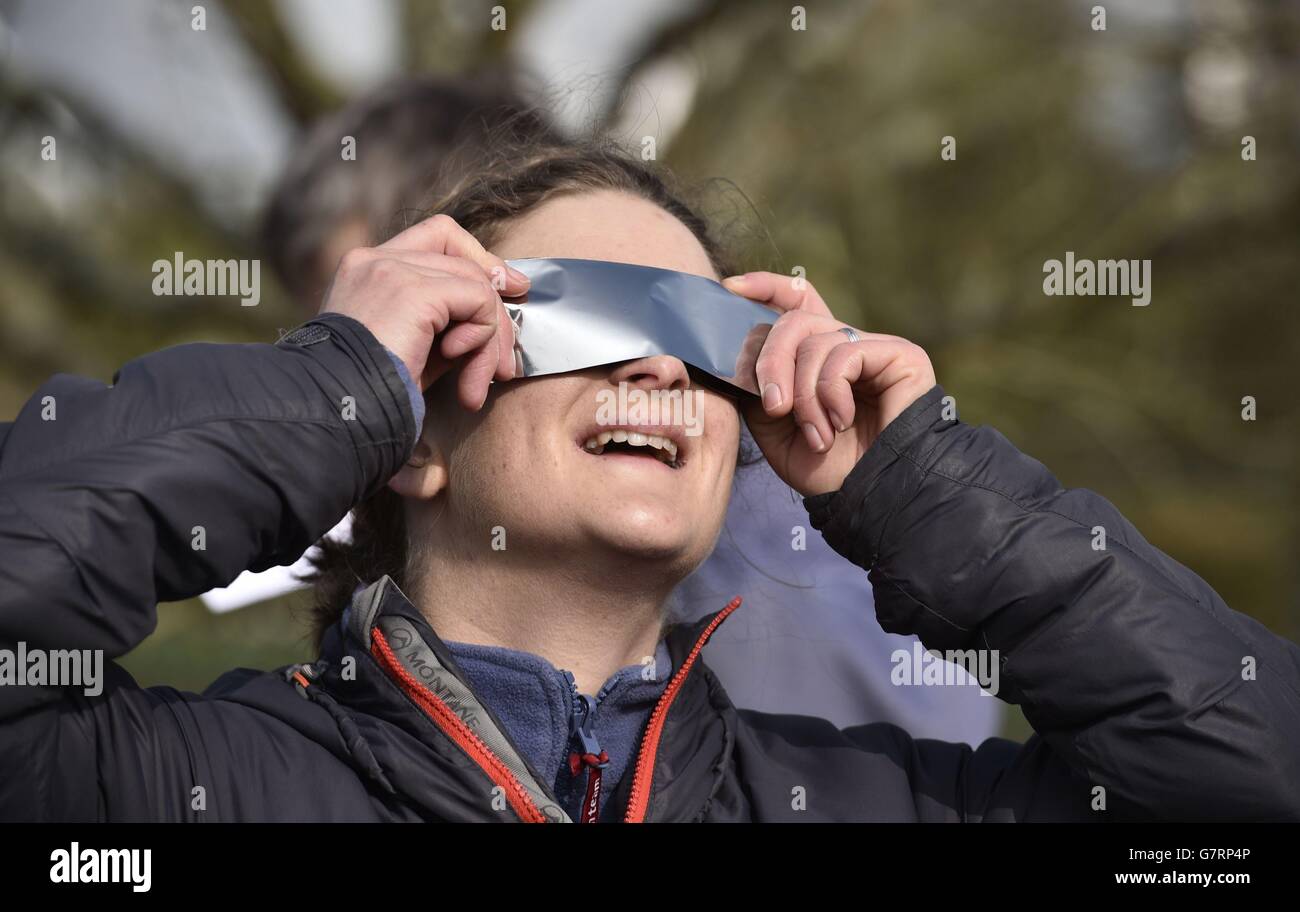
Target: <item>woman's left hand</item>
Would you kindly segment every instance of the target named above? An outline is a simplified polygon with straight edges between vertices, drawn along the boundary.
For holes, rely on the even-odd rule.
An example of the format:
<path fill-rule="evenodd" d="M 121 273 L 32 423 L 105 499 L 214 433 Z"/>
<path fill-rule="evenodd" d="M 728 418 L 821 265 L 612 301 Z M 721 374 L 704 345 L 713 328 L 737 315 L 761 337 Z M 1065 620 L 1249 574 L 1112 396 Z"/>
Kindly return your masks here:
<path fill-rule="evenodd" d="M 806 280 L 766 272 L 756 272 L 728 278 L 722 283 L 731 291 L 781 312 L 758 355 L 756 370 L 761 399 L 745 407 L 744 415 L 753 437 L 779 478 L 805 496 L 835 491 L 888 424 L 937 383 L 929 358 L 922 348 L 902 338 L 854 330 L 834 318 L 822 298 Z"/>

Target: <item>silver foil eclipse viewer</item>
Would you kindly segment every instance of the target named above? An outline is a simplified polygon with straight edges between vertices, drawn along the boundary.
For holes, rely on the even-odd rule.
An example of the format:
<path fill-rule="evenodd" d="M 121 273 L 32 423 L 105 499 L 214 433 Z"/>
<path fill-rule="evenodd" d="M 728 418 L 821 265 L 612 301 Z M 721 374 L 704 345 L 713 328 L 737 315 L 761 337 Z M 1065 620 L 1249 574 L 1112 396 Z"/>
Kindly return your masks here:
<path fill-rule="evenodd" d="M 731 292 L 711 279 L 664 269 L 594 260 L 558 258 L 532 258 L 507 261 L 531 279 L 528 294 L 504 302 L 515 325 L 524 378 L 566 372 L 662 354 L 672 355 L 700 371 L 735 388 L 758 395 L 754 362 L 778 313 Z"/>

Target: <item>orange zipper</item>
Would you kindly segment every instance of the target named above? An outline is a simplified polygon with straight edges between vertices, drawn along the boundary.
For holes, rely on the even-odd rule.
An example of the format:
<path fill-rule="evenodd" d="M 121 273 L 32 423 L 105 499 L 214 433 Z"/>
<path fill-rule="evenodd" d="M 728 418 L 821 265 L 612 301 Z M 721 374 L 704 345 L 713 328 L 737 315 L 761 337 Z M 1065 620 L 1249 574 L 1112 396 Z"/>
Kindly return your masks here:
<path fill-rule="evenodd" d="M 546 823 L 547 819 L 514 774 L 503 763 L 445 702 L 421 684 L 398 661 L 382 632 L 375 627 L 372 631 L 372 654 L 385 670 L 396 679 L 402 689 L 473 761 L 479 765 L 494 783 L 502 788 L 511 807 L 525 823 Z"/>
<path fill-rule="evenodd" d="M 546 823 L 547 819 L 517 778 L 448 705 L 416 680 L 398 661 L 382 632 L 377 627 L 372 629 L 372 654 L 380 664 L 398 683 L 402 689 L 495 783 L 503 788 L 508 801 L 522 821 L 530 823 Z M 699 653 L 717 627 L 743 602 L 738 595 L 720 611 L 700 635 L 682 665 L 669 683 L 653 710 L 641 743 L 624 823 L 642 823 L 647 811 L 654 764 L 667 713 L 680 690 Z"/>
<path fill-rule="evenodd" d="M 649 798 L 655 760 L 667 713 L 699 653 L 714 631 L 743 601 L 738 595 L 718 614 L 699 636 L 690 653 L 670 682 L 652 712 L 637 761 L 624 823 L 643 823 L 648 809 Z"/>

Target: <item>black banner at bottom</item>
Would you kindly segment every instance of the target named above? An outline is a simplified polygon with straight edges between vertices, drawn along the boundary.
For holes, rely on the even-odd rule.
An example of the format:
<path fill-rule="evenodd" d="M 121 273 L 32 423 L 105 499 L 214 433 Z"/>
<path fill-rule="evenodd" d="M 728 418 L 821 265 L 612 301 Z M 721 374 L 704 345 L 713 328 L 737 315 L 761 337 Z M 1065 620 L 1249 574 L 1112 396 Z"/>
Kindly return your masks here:
<path fill-rule="evenodd" d="M 77 893 L 81 899 L 151 896 L 185 899 L 253 901 L 374 895 L 376 885 L 488 889 L 494 899 L 533 895 L 544 884 L 584 903 L 598 901 L 600 883 L 612 877 L 616 896 L 636 900 L 625 891 L 710 884 L 725 893 L 760 884 L 814 890 L 852 883 L 855 889 L 916 896 L 983 894 L 989 889 L 1050 889 L 1064 896 L 1102 891 L 1183 894 L 1194 891 L 1225 898 L 1251 888 L 1286 888 L 1296 873 L 1289 846 L 1298 831 L 1287 825 L 1007 826 L 831 825 L 583 827 L 558 828 L 471 826 L 428 828 L 391 825 L 0 825 L 0 883 L 13 892 Z"/>

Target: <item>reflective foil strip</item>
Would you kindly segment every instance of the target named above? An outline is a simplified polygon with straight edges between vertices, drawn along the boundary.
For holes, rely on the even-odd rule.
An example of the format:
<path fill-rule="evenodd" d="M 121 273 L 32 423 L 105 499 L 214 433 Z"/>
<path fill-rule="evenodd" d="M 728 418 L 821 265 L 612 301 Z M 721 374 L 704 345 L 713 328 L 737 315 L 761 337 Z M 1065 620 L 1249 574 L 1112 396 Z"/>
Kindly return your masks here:
<path fill-rule="evenodd" d="M 516 328 L 524 378 L 566 372 L 663 354 L 670 355 L 728 385 L 758 395 L 754 366 L 760 349 L 778 313 L 731 292 L 712 279 L 656 268 L 584 259 L 538 258 L 507 261 L 532 280 L 527 295 L 504 302 Z"/>

